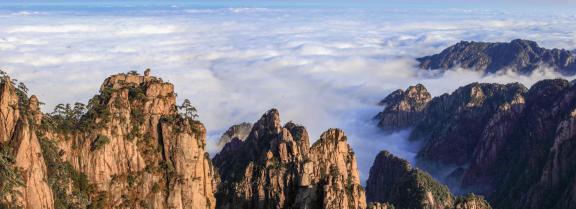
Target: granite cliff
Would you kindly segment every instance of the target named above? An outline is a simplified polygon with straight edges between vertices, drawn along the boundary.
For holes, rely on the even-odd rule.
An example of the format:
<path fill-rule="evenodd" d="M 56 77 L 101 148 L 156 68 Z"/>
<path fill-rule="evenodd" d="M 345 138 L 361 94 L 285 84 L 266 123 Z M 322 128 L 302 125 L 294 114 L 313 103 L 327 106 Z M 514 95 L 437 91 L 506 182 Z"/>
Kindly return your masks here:
<path fill-rule="evenodd" d="M 0 208 L 18 208 L 39 209 L 46 208 L 50 209 L 54 208 L 54 204 L 53 193 L 48 184 L 45 180 L 48 176 L 48 172 L 42 152 L 40 142 L 35 134 L 41 119 L 41 113 L 39 112 L 38 101 L 35 96 L 28 98 L 26 94 L 27 89 L 21 83 L 16 88 L 16 83 L 7 76 L 3 76 L 0 86 L 0 149 L 1 153 L 0 160 L 0 184 L 1 188 L 0 193 Z"/>
<path fill-rule="evenodd" d="M 0 99 L 2 148 L 12 152 L 4 152 L 6 161 L 2 166 L 11 169 L 6 173 L 15 181 L 2 181 L 3 186 L 7 184 L 16 192 L 2 193 L 2 199 L 7 207 L 40 208 L 215 208 L 216 202 L 214 195 L 218 180 L 218 176 L 205 150 L 205 142 L 206 132 L 203 125 L 188 114 L 179 114 L 173 85 L 147 74 L 143 76 L 133 73 L 112 75 L 103 82 L 99 94 L 91 99 L 88 105 L 78 103 L 74 105 L 58 105 L 53 113 L 47 114 L 40 112 L 38 99 L 33 96 L 27 100 L 24 91 L 16 89 L 7 77 L 3 80 Z"/>

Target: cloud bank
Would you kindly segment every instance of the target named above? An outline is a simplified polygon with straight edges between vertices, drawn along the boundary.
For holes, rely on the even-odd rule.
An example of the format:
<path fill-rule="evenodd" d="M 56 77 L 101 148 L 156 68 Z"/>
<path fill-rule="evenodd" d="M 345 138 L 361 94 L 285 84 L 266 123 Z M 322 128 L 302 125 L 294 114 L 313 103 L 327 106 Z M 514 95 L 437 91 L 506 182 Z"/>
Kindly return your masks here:
<path fill-rule="evenodd" d="M 0 68 L 27 84 L 31 91 L 47 104 L 42 108 L 47 113 L 58 103 L 85 102 L 96 93 L 103 79 L 110 74 L 152 68 L 153 74 L 175 84 L 179 99 L 190 98 L 209 132 L 208 147 L 212 154 L 218 151 L 217 140 L 229 126 L 245 121 L 254 122 L 267 110 L 274 107 L 279 109 L 284 122 L 292 120 L 307 127 L 313 140 L 317 139 L 323 131 L 333 127 L 343 128 L 358 156 L 362 179 L 366 179 L 374 157 L 381 150 L 386 149 L 406 159 L 413 160 L 416 145 L 404 142 L 408 132 L 389 134 L 379 131 L 371 119 L 381 108 L 375 105 L 391 91 L 421 82 L 436 96 L 471 82 L 521 82 L 529 86 L 539 79 L 559 77 L 546 69 L 529 77 L 508 73 L 487 76 L 463 70 L 450 71 L 441 76 L 434 76 L 415 68 L 415 57 L 436 53 L 442 49 L 461 40 L 490 41 L 507 41 L 517 38 L 532 39 L 547 47 L 576 48 L 576 17 L 569 14 L 520 14 L 503 11 L 477 10 L 389 9 L 273 9 L 261 8 L 177 9 L 173 10 L 133 12 L 129 15 L 121 13 L 79 13 L 44 11 L 20 11 L 0 12 Z"/>

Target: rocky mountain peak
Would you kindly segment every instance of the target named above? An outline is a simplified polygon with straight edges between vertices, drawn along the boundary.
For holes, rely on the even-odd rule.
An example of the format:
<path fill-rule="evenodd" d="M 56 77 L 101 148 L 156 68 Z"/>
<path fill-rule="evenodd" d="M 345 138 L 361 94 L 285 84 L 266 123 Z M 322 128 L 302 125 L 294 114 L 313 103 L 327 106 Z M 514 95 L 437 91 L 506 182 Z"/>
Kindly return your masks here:
<path fill-rule="evenodd" d="M 405 91 L 401 89 L 396 90 L 391 93 L 384 99 L 379 102 L 379 105 L 384 106 L 389 106 L 396 105 L 403 101 L 409 104 L 415 104 L 416 107 L 420 103 L 424 103 L 430 100 L 432 96 L 428 92 L 424 85 L 418 84 L 414 86 L 409 86 Z"/>
<path fill-rule="evenodd" d="M 128 73 L 122 73 L 110 76 L 104 81 L 101 87 L 101 91 L 107 88 L 119 89 L 132 86 L 132 87 L 136 87 L 143 84 L 156 83 L 165 83 L 160 78 L 148 75 L 141 75 L 134 72 Z"/>
<path fill-rule="evenodd" d="M 105 79 L 101 86 L 99 94 L 95 96 L 90 101 L 87 107 L 92 109 L 96 108 L 100 114 L 102 109 L 106 109 L 114 115 L 124 115 L 124 117 L 134 116 L 139 117 L 143 116 L 146 119 L 152 116 L 156 117 L 167 116 L 177 116 L 176 101 L 176 95 L 174 91 L 174 85 L 164 81 L 160 78 L 149 76 L 143 76 L 133 72 L 113 75 Z M 143 118 L 136 118 L 140 120 Z"/>
<path fill-rule="evenodd" d="M 529 40 L 521 39 L 515 39 L 511 41 L 511 44 L 514 45 L 519 46 L 526 49 L 541 49 L 537 42 Z"/>
<path fill-rule="evenodd" d="M 350 209 L 367 207 L 364 190 L 361 186 L 355 154 L 347 142 L 347 138 L 344 132 L 339 129 L 329 129 L 322 134 L 320 138 L 312 146 L 303 164 L 303 169 L 300 173 L 300 190 L 298 194 L 297 201 L 299 208 L 346 208 Z M 321 202 L 320 206 L 317 202 Z"/>
<path fill-rule="evenodd" d="M 370 175 L 367 184 L 366 190 L 368 202 L 372 202 L 389 203 L 399 208 L 449 208 L 453 203 L 453 197 L 447 187 L 437 182 L 428 174 L 416 168 L 412 168 L 408 162 L 402 159 L 397 157 L 386 151 L 382 151 L 377 156 L 370 171 Z"/>
<path fill-rule="evenodd" d="M 271 109 L 266 112 L 254 125 L 255 130 L 269 131 L 272 133 L 278 133 L 280 132 L 282 128 L 279 111 L 276 109 Z"/>
<path fill-rule="evenodd" d="M 374 208 L 389 208 L 412 209 L 416 208 L 427 209 L 464 208 L 487 209 L 492 209 L 482 198 L 474 195 L 468 195 L 466 198 L 462 197 L 455 197 L 446 186 L 441 184 L 434 179 L 427 173 L 411 166 L 407 161 L 397 157 L 386 151 L 382 151 L 377 156 L 371 169 L 366 189 L 367 199 Z"/>
<path fill-rule="evenodd" d="M 41 111 L 40 107 L 40 103 L 38 99 L 35 95 L 32 95 L 29 100 L 28 109 L 35 125 L 40 125 L 42 120 L 43 114 Z"/>
<path fill-rule="evenodd" d="M 416 84 L 418 85 L 408 87 L 408 88 L 406 91 L 407 96 L 410 98 L 414 98 L 417 100 L 425 99 L 429 99 L 431 98 L 430 95 L 424 85 L 420 84 Z"/>
<path fill-rule="evenodd" d="M 543 80 L 536 83 L 531 87 L 527 94 L 528 100 L 532 101 L 537 100 L 541 100 L 542 102 L 549 101 L 554 98 L 564 90 L 568 87 L 572 85 L 569 81 L 562 79 L 546 79 L 548 80 Z"/>
<path fill-rule="evenodd" d="M 254 125 L 246 140 L 242 141 L 236 138 L 226 144 L 221 152 L 216 155 L 213 160 L 214 164 L 218 169 L 222 180 L 217 195 L 218 208 L 282 208 L 290 206 L 294 201 L 297 192 L 292 189 L 298 177 L 299 162 L 302 158 L 299 145 L 293 138 L 289 130 L 282 127 L 279 112 L 275 109 L 270 109 Z"/>
<path fill-rule="evenodd" d="M 330 144 L 330 143 L 338 145 L 341 141 L 342 142 L 346 143 L 347 139 L 344 133 L 341 129 L 333 128 L 322 133 L 318 142 L 318 144 Z"/>
<path fill-rule="evenodd" d="M 393 92 L 380 102 L 380 105 L 384 106 L 384 110 L 375 117 L 379 122 L 378 126 L 387 130 L 397 130 L 407 128 L 417 122 L 417 121 L 431 99 L 431 96 L 423 85 L 419 84 L 417 85 L 408 87 L 405 91 L 400 89 Z"/>
<path fill-rule="evenodd" d="M 346 142 L 346 137 L 342 131 L 337 129 L 332 129 L 325 132 L 315 144 L 309 147 L 308 133 L 304 127 L 291 122 L 286 123 L 284 127 L 280 126 L 280 115 L 277 109 L 272 109 L 264 114 L 254 125 L 248 137 L 245 141 L 234 139 L 225 145 L 223 150 L 214 157 L 213 161 L 220 172 L 222 179 L 217 196 L 219 208 L 365 208 L 364 195 L 359 182 L 357 167 L 353 153 Z M 347 187 L 353 193 L 345 193 Z"/>
<path fill-rule="evenodd" d="M 284 128 L 286 128 L 291 134 L 294 140 L 299 144 L 302 155 L 307 155 L 310 148 L 310 141 L 308 133 L 305 127 L 292 122 L 289 122 L 285 124 Z"/>

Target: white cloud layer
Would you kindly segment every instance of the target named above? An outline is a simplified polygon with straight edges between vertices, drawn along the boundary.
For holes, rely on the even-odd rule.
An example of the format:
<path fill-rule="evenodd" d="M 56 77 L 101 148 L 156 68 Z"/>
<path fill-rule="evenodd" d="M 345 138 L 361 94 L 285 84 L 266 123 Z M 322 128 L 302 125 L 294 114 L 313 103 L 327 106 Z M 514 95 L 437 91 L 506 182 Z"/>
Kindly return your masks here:
<path fill-rule="evenodd" d="M 450 71 L 439 77 L 430 76 L 415 68 L 415 57 L 436 53 L 442 49 L 461 40 L 492 41 L 507 41 L 517 38 L 537 40 L 544 47 L 576 48 L 576 18 L 570 14 L 521 14 L 498 11 L 477 10 L 381 9 L 377 10 L 345 9 L 295 9 L 233 8 L 229 9 L 194 9 L 135 13 L 128 15 L 109 13 L 59 13 L 24 11 L 0 13 L 0 67 L 23 82 L 47 104 L 43 111 L 49 111 L 55 104 L 79 101 L 86 102 L 98 89 L 104 78 L 109 74 L 152 68 L 153 73 L 175 84 L 179 99 L 189 98 L 198 107 L 200 116 L 209 131 L 209 148 L 212 153 L 217 151 L 215 144 L 220 134 L 231 125 L 245 121 L 254 122 L 268 109 L 275 107 L 280 110 L 284 122 L 291 120 L 306 125 L 314 141 L 325 130 L 332 127 L 343 128 L 358 156 L 362 179 L 366 179 L 373 159 L 378 151 L 387 149 L 407 159 L 414 159 L 414 145 L 406 144 L 403 140 L 408 133 L 384 134 L 376 128 L 371 119 L 380 109 L 375 104 L 393 90 L 418 83 L 424 83 L 435 96 L 471 82 L 520 82 L 529 85 L 542 78 L 552 78 L 560 76 L 545 70 L 529 77 L 509 73 L 485 76 L 464 70 Z"/>

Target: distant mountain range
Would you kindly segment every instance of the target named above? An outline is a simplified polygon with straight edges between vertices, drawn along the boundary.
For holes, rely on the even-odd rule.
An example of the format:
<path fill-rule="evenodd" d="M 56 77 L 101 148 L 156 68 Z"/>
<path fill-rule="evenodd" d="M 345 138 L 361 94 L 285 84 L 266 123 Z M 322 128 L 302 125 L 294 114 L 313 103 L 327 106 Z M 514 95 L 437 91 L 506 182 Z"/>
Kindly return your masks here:
<path fill-rule="evenodd" d="M 417 58 L 420 68 L 430 70 L 436 70 L 441 69 L 445 70 L 459 67 L 487 73 L 494 73 L 506 70 L 527 74 L 530 73 L 539 67 L 548 67 L 565 75 L 572 75 L 576 73 L 576 61 L 572 51 L 563 49 L 548 49 L 540 47 L 536 42 L 527 40 L 516 39 L 508 43 L 496 43 L 463 41 L 447 48 L 438 54 Z"/>

